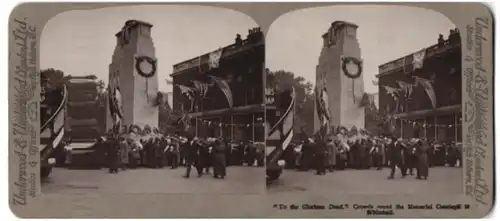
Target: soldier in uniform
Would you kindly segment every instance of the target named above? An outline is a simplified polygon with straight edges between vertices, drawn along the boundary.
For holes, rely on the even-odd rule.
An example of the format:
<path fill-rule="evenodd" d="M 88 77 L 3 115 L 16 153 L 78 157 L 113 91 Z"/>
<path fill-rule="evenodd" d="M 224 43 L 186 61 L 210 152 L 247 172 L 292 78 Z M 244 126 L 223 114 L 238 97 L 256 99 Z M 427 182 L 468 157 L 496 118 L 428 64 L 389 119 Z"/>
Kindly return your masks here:
<path fill-rule="evenodd" d="M 180 157 L 179 142 L 171 140 L 169 140 L 169 143 L 171 143 L 172 151 L 172 156 L 171 169 L 174 169 L 178 167 L 180 159 L 179 159 Z"/>
<path fill-rule="evenodd" d="M 388 156 L 389 158 L 391 171 L 389 176 L 388 179 L 394 179 L 394 178 L 396 167 L 399 167 L 400 171 L 401 171 L 402 177 L 406 177 L 406 169 L 404 168 L 402 150 L 403 147 L 400 141 L 396 140 L 396 138 L 393 138 L 391 143 L 388 146 Z"/>
<path fill-rule="evenodd" d="M 325 143 L 320 141 L 317 141 L 313 144 L 312 145 L 314 150 L 317 150 L 315 151 L 316 165 L 316 175 L 325 175 L 326 173 L 326 169 L 328 162 L 328 156 L 327 158 L 328 152 L 326 148 L 326 144 Z"/>
<path fill-rule="evenodd" d="M 331 137 L 329 138 L 328 138 L 326 146 L 328 155 L 327 153 L 328 161 L 327 159 L 328 165 L 328 170 L 333 173 L 335 168 L 337 156 L 337 148 L 332 137 Z"/>
<path fill-rule="evenodd" d="M 406 174 L 413 175 L 413 171 L 416 166 L 415 144 L 411 143 L 405 146 L 403 150 L 404 156 L 404 160 L 406 171 L 407 171 Z"/>
<path fill-rule="evenodd" d="M 206 141 L 200 145 L 200 150 L 199 148 L 200 156 L 200 162 L 202 166 L 205 170 L 205 173 L 209 174 L 210 172 L 210 168 L 212 163 L 212 159 L 210 153 L 210 147 L 211 149 L 214 145 L 214 143 L 211 139 L 210 141 Z"/>
<path fill-rule="evenodd" d="M 360 154 L 361 156 L 360 152 L 362 152 L 359 139 L 358 141 L 357 139 L 356 141 L 352 142 L 351 147 L 351 158 L 352 168 L 355 169 L 359 169 L 361 168 L 360 161 L 361 163 Z"/>
<path fill-rule="evenodd" d="M 335 140 L 334 143 L 334 145 L 336 149 L 336 166 L 337 170 L 345 170 L 347 160 L 347 150 L 344 146 L 342 142 L 339 140 Z"/>
<path fill-rule="evenodd" d="M 119 171 L 118 169 L 121 158 L 120 160 L 119 156 L 119 147 L 118 142 L 117 142 L 115 137 L 111 136 L 107 138 L 107 153 L 109 165 L 109 173 L 118 173 Z"/>
<path fill-rule="evenodd" d="M 313 162 L 315 153 L 315 146 L 311 138 L 308 139 L 304 140 L 304 143 L 301 150 L 300 168 L 300 170 L 305 171 L 307 171 L 311 169 L 313 165 Z"/>
<path fill-rule="evenodd" d="M 161 146 L 161 141 L 159 137 L 157 137 L 154 139 L 155 153 L 155 168 L 163 168 L 164 164 L 164 155 L 165 157 L 164 150 L 164 146 Z"/>
<path fill-rule="evenodd" d="M 246 156 L 247 166 L 253 166 L 255 162 L 256 149 L 254 144 L 253 141 L 250 141 L 247 145 L 247 152 L 246 150 L 247 155 Z"/>
<path fill-rule="evenodd" d="M 125 137 L 122 136 L 118 139 L 120 139 L 119 146 L 120 167 L 122 170 L 126 170 L 127 166 L 129 162 L 129 147 L 127 142 L 126 141 Z"/>

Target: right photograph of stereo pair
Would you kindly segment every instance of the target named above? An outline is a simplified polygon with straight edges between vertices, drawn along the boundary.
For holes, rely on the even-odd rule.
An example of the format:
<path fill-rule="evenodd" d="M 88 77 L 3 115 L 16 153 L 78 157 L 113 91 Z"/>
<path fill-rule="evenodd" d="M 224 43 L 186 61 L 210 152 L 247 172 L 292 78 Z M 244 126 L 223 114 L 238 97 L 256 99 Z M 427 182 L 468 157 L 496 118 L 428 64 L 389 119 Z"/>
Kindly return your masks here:
<path fill-rule="evenodd" d="M 445 16 L 435 11 L 414 7 L 392 6 L 330 6 L 297 10 L 283 15 L 273 22 L 266 36 L 266 176 L 267 192 L 271 194 L 295 194 L 304 193 L 321 195 L 352 194 L 380 195 L 391 194 L 448 195 L 462 193 L 462 118 L 461 35 L 455 25 Z"/>

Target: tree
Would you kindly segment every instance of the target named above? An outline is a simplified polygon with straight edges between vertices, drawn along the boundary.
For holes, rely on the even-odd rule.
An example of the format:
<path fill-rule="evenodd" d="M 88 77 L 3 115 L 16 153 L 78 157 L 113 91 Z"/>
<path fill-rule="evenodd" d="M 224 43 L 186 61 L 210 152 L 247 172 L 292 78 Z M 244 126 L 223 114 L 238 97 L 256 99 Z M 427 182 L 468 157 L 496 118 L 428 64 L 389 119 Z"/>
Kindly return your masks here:
<path fill-rule="evenodd" d="M 312 123 L 314 120 L 314 102 L 313 83 L 306 81 L 304 77 L 299 76 L 295 76 L 294 73 L 283 70 L 276 71 L 267 72 L 274 76 L 276 85 L 275 85 L 277 93 L 279 93 L 290 89 L 294 86 L 296 93 L 296 102 L 295 117 L 294 130 L 297 134 L 303 131 L 308 135 L 312 135 L 314 132 L 314 126 Z"/>
<path fill-rule="evenodd" d="M 64 73 L 63 71 L 51 68 L 40 70 L 40 74 L 42 81 L 43 86 L 49 91 L 55 90 L 59 88 L 60 89 L 64 84 L 65 79 L 64 77 Z"/>

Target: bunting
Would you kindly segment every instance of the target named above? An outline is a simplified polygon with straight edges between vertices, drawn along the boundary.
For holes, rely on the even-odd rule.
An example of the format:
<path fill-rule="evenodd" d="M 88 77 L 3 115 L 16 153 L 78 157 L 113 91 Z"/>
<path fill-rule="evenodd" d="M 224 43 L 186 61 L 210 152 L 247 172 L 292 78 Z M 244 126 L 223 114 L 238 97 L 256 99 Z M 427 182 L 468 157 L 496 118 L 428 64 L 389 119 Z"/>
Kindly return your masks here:
<path fill-rule="evenodd" d="M 413 70 L 421 69 L 423 66 L 424 61 L 426 53 L 426 49 L 423 49 L 413 54 Z"/>
<path fill-rule="evenodd" d="M 223 49 L 221 48 L 218 49 L 214 51 L 209 54 L 209 59 L 208 63 L 209 65 L 209 69 L 218 68 L 219 66 L 220 60 L 222 56 Z"/>
<path fill-rule="evenodd" d="M 210 75 L 209 77 L 211 78 L 224 94 L 225 95 L 228 102 L 230 108 L 234 107 L 233 106 L 233 98 L 231 89 L 228 83 L 224 80 L 220 78 L 213 76 Z"/>
<path fill-rule="evenodd" d="M 421 85 L 423 87 L 427 94 L 431 102 L 433 108 L 436 108 L 436 95 L 432 84 L 430 80 L 416 76 L 413 76 L 415 80 L 415 84 L 417 85 Z"/>

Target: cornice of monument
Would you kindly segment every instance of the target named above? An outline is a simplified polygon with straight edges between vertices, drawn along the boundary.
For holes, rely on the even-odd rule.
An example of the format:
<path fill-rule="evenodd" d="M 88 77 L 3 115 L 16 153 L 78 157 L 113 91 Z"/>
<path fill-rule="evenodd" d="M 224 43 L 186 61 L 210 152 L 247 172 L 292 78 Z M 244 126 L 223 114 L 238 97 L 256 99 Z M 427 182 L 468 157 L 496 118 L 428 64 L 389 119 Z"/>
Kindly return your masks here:
<path fill-rule="evenodd" d="M 154 26 L 150 23 L 144 21 L 136 20 L 127 20 L 122 28 L 119 32 L 115 34 L 116 37 L 120 37 L 123 31 L 122 31 L 123 29 L 128 27 L 129 28 L 134 28 L 140 25 L 142 25 L 150 28 Z"/>
<path fill-rule="evenodd" d="M 358 25 L 355 24 L 351 22 L 343 21 L 334 21 L 336 22 L 332 22 L 331 27 L 335 28 L 333 29 L 338 29 L 344 27 L 344 26 L 348 26 L 356 28 L 358 28 Z"/>

